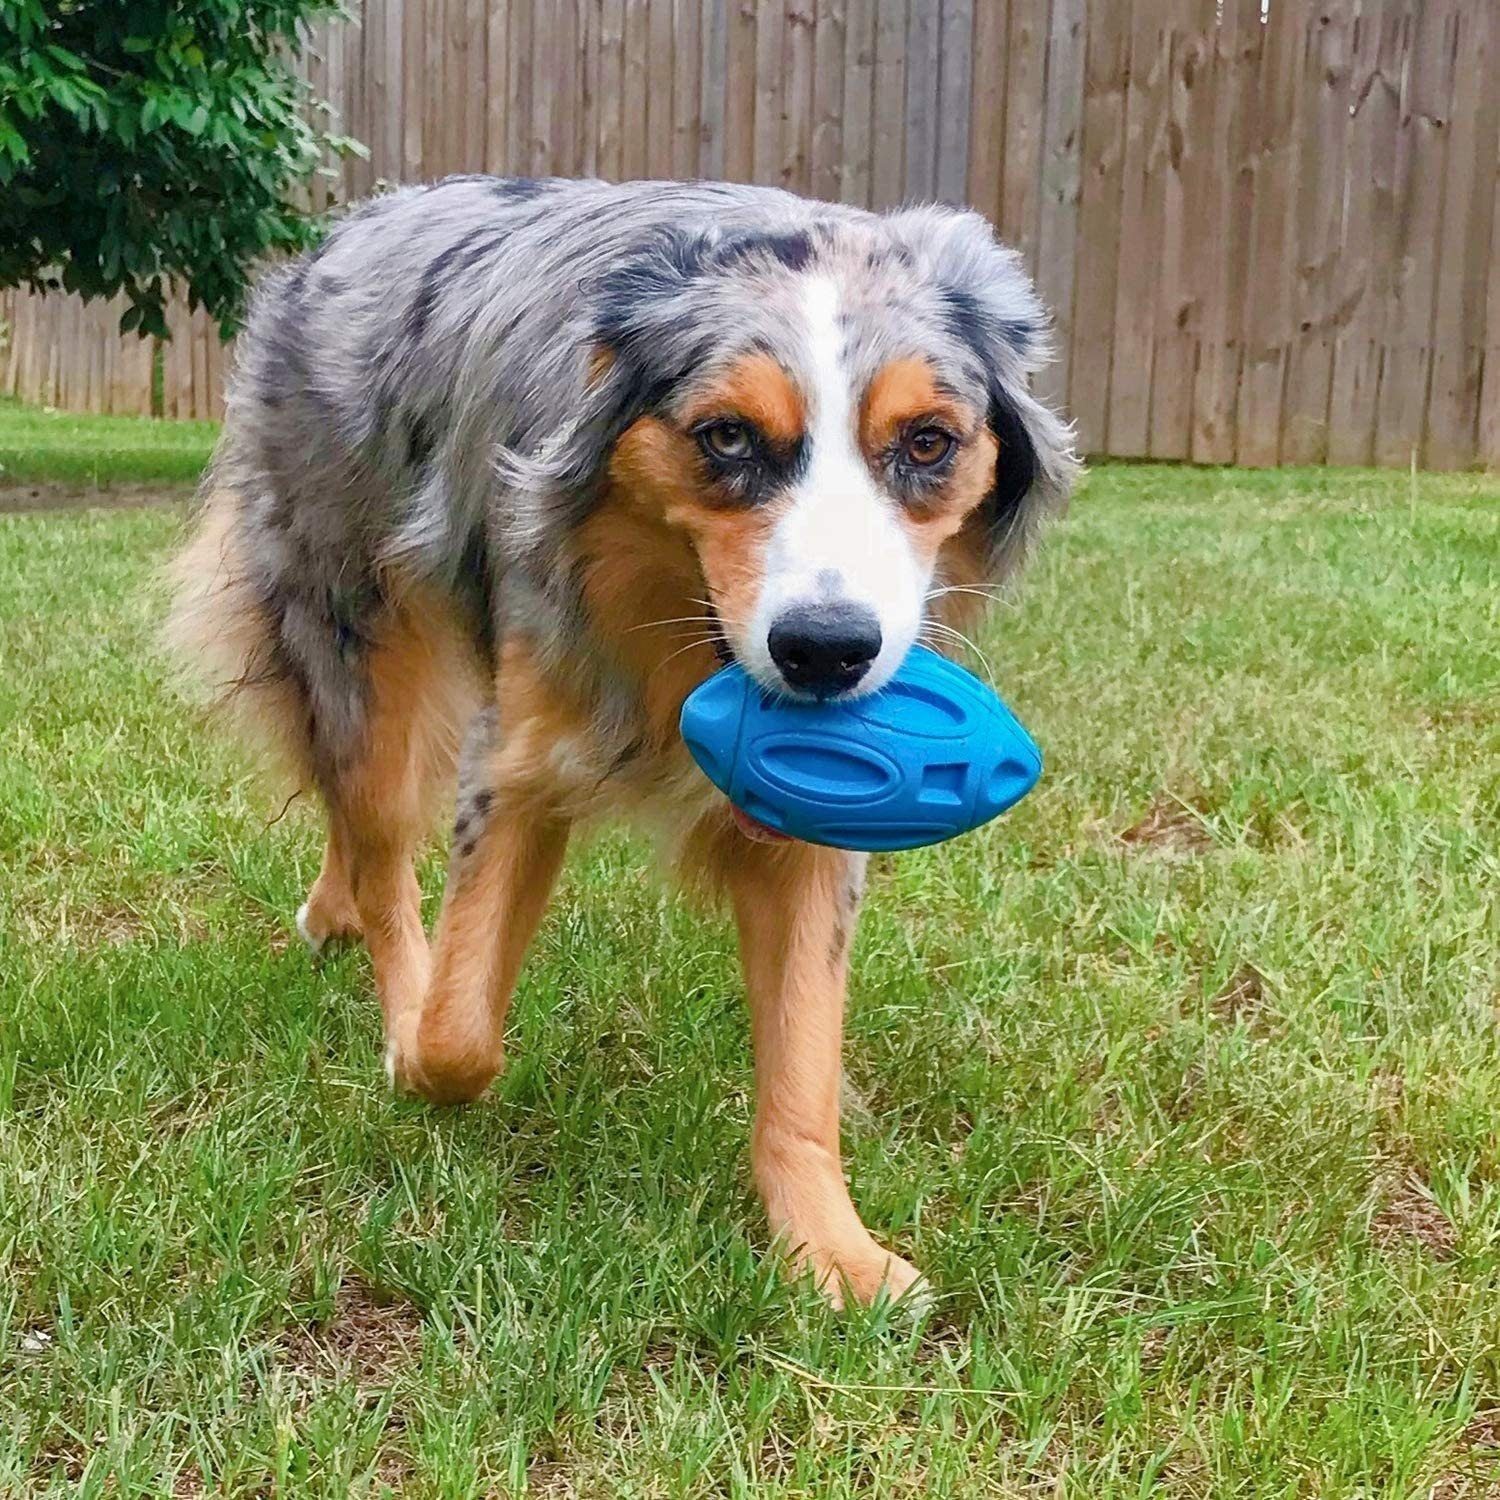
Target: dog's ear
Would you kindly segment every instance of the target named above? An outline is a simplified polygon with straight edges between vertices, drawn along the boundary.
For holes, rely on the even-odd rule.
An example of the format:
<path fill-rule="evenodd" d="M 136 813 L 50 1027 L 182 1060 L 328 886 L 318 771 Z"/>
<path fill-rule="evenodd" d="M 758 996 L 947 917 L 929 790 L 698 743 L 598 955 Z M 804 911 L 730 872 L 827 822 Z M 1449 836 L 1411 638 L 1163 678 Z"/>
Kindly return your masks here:
<path fill-rule="evenodd" d="M 934 206 L 907 210 L 890 216 L 890 227 L 932 287 L 948 329 L 975 362 L 988 394 L 988 421 L 999 447 L 994 484 L 980 511 L 990 572 L 1002 576 L 1023 555 L 1041 520 L 1064 504 L 1079 470 L 1071 427 L 1030 392 L 1030 377 L 1047 363 L 1050 354 L 1048 318 L 1017 253 L 999 243 L 987 221 L 977 213 Z"/>
<path fill-rule="evenodd" d="M 637 418 L 654 408 L 708 353 L 712 330 L 695 312 L 692 294 L 714 245 L 712 236 L 666 230 L 643 242 L 635 252 L 611 268 L 585 280 L 573 351 L 583 388 L 580 405 L 567 422 L 531 454 L 504 451 L 497 459 L 502 478 L 512 487 L 545 493 L 553 503 L 582 512 L 589 506 L 616 440 Z"/>

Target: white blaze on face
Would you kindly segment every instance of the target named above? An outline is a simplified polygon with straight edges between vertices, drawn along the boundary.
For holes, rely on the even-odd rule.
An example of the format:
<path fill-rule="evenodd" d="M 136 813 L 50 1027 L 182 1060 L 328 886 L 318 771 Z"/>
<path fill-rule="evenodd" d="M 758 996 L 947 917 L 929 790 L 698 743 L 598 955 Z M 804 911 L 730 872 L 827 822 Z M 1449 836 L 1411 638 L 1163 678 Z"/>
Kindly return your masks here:
<path fill-rule="evenodd" d="M 782 684 L 766 643 L 769 630 L 781 615 L 800 606 L 849 603 L 866 606 L 880 622 L 882 645 L 855 694 L 874 691 L 889 679 L 916 638 L 930 570 L 913 549 L 899 521 L 895 502 L 881 492 L 858 445 L 858 395 L 851 387 L 838 320 L 838 287 L 830 277 L 819 276 L 808 279 L 803 296 L 808 380 L 807 468 L 792 491 L 791 507 L 772 533 L 766 552 L 760 595 L 751 621 L 745 665 L 765 684 Z"/>

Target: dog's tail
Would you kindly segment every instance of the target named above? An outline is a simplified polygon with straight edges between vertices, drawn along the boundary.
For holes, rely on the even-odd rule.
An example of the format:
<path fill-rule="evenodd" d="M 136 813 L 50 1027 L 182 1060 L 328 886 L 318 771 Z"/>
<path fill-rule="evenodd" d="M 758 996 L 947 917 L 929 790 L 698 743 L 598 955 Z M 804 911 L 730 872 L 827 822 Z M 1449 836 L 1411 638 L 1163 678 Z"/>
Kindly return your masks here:
<path fill-rule="evenodd" d="M 168 566 L 166 580 L 172 601 L 162 633 L 165 646 L 181 667 L 183 678 L 201 694 L 206 691 L 211 713 L 232 719 L 236 732 L 264 751 L 275 769 L 288 775 L 299 789 L 311 785 L 313 768 L 312 728 L 307 697 L 281 643 L 280 624 L 264 581 L 257 579 L 242 498 L 235 490 L 209 480 L 188 540 Z"/>

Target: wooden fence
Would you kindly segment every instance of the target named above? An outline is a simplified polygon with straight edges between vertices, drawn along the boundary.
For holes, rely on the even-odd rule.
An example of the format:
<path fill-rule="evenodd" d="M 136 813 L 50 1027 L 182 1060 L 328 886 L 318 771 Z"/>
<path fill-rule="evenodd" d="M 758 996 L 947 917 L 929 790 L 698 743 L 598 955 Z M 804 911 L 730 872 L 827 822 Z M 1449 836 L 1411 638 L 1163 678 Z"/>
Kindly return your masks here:
<path fill-rule="evenodd" d="M 1210 461 L 1464 465 L 1500 463 L 1500 12 L 1497 0 L 544 0 L 365 0 L 360 25 L 334 24 L 313 34 L 306 70 L 342 130 L 368 143 L 370 159 L 335 164 L 319 191 L 333 201 L 453 171 L 752 179 L 877 208 L 926 197 L 973 203 L 1025 254 L 1056 317 L 1060 360 L 1045 382 L 1072 410 L 1088 452 Z M 86 409 L 146 410 L 150 399 L 139 347 L 106 336 L 109 314 L 15 296 L 0 305 L 14 326 L 0 390 Z M 162 401 L 167 414 L 216 415 L 222 395 L 222 356 L 199 319 L 176 317 Z"/>

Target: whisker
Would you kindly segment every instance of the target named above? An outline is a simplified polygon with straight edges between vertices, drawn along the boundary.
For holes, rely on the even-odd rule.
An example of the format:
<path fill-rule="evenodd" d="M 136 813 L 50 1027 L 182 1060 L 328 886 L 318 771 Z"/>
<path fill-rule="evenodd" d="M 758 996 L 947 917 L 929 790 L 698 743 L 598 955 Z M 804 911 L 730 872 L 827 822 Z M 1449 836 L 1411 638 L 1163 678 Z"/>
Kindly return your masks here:
<path fill-rule="evenodd" d="M 692 615 L 694 616 L 668 617 L 646 622 L 627 628 L 626 633 L 633 633 L 637 631 L 673 624 L 684 623 L 699 623 L 709 625 L 717 624 L 717 617 L 708 615 Z"/>
<path fill-rule="evenodd" d="M 648 676 L 653 677 L 675 658 L 697 647 L 706 645 L 711 647 L 713 643 L 711 639 L 706 638 L 692 641 L 674 651 L 657 663 Z"/>
<path fill-rule="evenodd" d="M 950 585 L 929 590 L 924 596 L 927 601 L 951 594 L 964 593 L 998 601 L 1003 598 L 1003 585 Z"/>
<path fill-rule="evenodd" d="M 995 686 L 995 675 L 993 666 L 986 654 L 966 635 L 943 622 L 928 619 L 923 622 L 922 630 L 932 629 L 942 633 L 942 638 L 962 644 L 975 656 L 982 665 L 986 676 L 991 686 Z"/>

